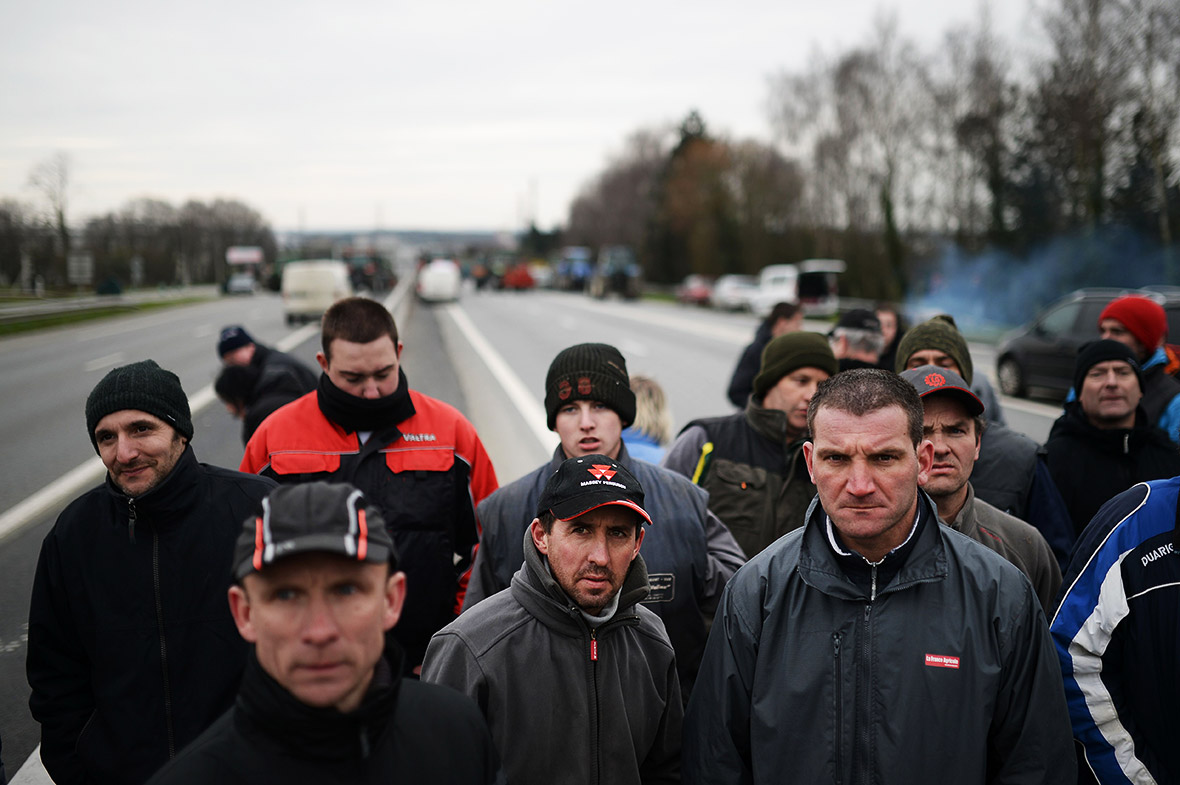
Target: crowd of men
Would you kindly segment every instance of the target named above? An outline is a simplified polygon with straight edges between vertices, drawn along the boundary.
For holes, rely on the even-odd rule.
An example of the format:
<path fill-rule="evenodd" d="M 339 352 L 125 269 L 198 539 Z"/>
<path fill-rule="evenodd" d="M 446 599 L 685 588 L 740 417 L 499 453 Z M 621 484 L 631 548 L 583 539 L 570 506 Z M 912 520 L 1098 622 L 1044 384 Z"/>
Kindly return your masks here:
<path fill-rule="evenodd" d="M 740 410 L 687 423 L 655 464 L 629 450 L 630 434 L 661 434 L 658 383 L 632 377 L 618 348 L 595 342 L 568 347 L 552 358 L 540 396 L 558 444 L 550 460 L 502 488 L 474 426 L 455 408 L 409 387 L 397 325 L 383 304 L 363 298 L 342 299 L 323 316 L 318 374 L 232 325 L 219 335 L 217 393 L 244 425 L 245 452 L 237 472 L 197 462 L 189 403 L 177 376 L 148 358 L 110 371 L 88 395 L 87 434 L 108 472 L 104 483 L 70 503 L 43 542 L 30 604 L 27 671 L 45 768 L 56 783 L 340 782 L 539 783 L 766 783 L 775 782 L 1180 783 L 1180 433 L 1172 432 L 1170 384 L 1156 357 L 1165 347 L 1153 301 L 1128 296 L 1110 303 L 1076 360 L 1074 393 L 1044 446 L 1011 430 L 950 315 L 906 328 L 895 308 L 845 312 L 826 335 L 805 330 L 796 306 L 777 307 L 742 354 L 727 393 Z"/>

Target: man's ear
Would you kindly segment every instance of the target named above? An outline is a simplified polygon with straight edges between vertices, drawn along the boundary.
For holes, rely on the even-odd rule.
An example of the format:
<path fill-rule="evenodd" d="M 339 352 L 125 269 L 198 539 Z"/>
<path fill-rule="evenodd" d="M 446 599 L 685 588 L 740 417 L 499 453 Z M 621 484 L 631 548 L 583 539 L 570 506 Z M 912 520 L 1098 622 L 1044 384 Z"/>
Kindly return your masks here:
<path fill-rule="evenodd" d="M 812 484 L 815 484 L 813 466 L 814 446 L 812 441 L 808 440 L 802 446 L 805 462 Z"/>
<path fill-rule="evenodd" d="M 637 522 L 637 526 L 638 528 L 635 545 L 631 559 L 633 561 L 639 553 L 641 545 L 645 535 L 645 528 L 641 522 Z"/>
<path fill-rule="evenodd" d="M 404 572 L 396 571 L 388 576 L 385 588 L 385 602 L 384 629 L 388 631 L 394 627 L 400 618 L 406 595 L 406 576 Z"/>
<path fill-rule="evenodd" d="M 252 610 L 249 597 L 244 587 L 234 584 L 228 590 L 228 598 L 231 614 L 242 638 L 248 642 L 255 643 L 257 638 L 252 622 Z"/>
<path fill-rule="evenodd" d="M 403 350 L 403 343 L 399 340 L 396 346 L 396 356 L 399 361 Z"/>
<path fill-rule="evenodd" d="M 534 518 L 530 525 L 533 541 L 539 552 L 548 556 L 548 537 L 539 518 Z"/>
<path fill-rule="evenodd" d="M 933 442 L 928 439 L 924 439 L 917 447 L 916 452 L 919 466 L 918 481 L 919 486 L 924 486 L 928 479 L 933 466 L 934 448 Z"/>
<path fill-rule="evenodd" d="M 326 373 L 328 370 L 329 362 L 323 351 L 318 351 L 316 354 L 316 359 L 322 371 Z"/>

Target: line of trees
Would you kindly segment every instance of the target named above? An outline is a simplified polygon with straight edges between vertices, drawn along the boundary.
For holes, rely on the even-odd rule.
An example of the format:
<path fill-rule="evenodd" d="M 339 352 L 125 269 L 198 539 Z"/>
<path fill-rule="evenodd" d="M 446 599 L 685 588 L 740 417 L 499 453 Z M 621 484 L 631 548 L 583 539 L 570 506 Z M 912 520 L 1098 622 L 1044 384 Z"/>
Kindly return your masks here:
<path fill-rule="evenodd" d="M 767 263 L 830 255 L 849 261 L 848 288 L 860 296 L 896 299 L 931 286 L 946 254 L 1001 254 L 1014 266 L 1053 263 L 1061 286 L 1127 283 L 1127 269 L 1137 265 L 1155 282 L 1180 283 L 1175 247 L 1180 218 L 1180 4 L 1172 0 L 1057 0 L 1042 16 L 1043 46 L 1019 64 L 983 16 L 975 26 L 950 32 L 939 46 L 924 52 L 900 33 L 895 22 L 883 16 L 860 46 L 830 56 L 817 52 L 806 70 L 771 77 L 767 102 L 776 144 L 714 138 L 694 112 L 676 130 L 640 130 L 570 206 L 567 240 L 592 245 L 626 242 L 639 250 L 650 280 L 672 282 L 687 274 L 754 273 Z M 1120 240 L 1130 233 L 1136 238 L 1137 258 L 1119 258 Z M 1066 236 L 1068 251 L 1051 250 Z"/>
<path fill-rule="evenodd" d="M 68 227 L 69 158 L 61 152 L 34 167 L 28 185 L 40 196 L 41 208 L 10 199 L 0 201 L 0 285 L 31 285 L 35 279 L 50 290 L 67 287 L 67 260 L 71 252 L 87 252 L 94 261 L 93 281 L 95 285 L 117 281 L 120 286 L 202 283 L 221 283 L 225 277 L 225 249 L 237 245 L 261 246 L 267 259 L 276 259 L 276 240 L 270 227 L 257 210 L 235 199 L 218 199 L 208 202 L 191 199 L 178 207 L 157 198 L 130 199 L 121 209 L 87 219 L 81 230 Z"/>

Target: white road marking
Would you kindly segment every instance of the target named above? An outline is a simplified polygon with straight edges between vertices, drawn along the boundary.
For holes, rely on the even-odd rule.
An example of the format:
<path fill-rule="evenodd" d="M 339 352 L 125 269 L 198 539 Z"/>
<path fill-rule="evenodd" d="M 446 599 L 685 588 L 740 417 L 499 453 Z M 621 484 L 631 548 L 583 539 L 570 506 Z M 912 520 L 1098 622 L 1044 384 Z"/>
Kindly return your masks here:
<path fill-rule="evenodd" d="M 125 359 L 125 352 L 116 352 L 111 354 L 91 360 L 85 363 L 83 367 L 85 372 L 91 372 L 103 368 L 112 367 L 121 362 Z"/>

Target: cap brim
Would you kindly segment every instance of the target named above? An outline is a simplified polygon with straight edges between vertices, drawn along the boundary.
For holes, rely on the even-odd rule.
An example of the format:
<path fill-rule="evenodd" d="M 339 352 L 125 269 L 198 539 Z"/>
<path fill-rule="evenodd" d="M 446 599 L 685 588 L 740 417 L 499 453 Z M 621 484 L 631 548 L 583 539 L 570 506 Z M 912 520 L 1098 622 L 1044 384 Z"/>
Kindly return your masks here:
<path fill-rule="evenodd" d="M 948 384 L 944 386 L 921 393 L 920 397 L 924 398 L 930 395 L 937 394 L 949 394 L 953 396 L 964 403 L 968 411 L 971 416 L 979 416 L 983 414 L 985 407 L 981 400 L 969 389 L 962 387 Z"/>
<path fill-rule="evenodd" d="M 358 559 L 355 548 L 350 549 L 343 534 L 312 534 L 275 543 L 268 553 L 265 549 L 262 556 L 262 569 L 281 560 L 297 555 L 315 552 L 331 554 L 366 563 L 383 563 L 390 560 L 391 550 L 386 545 L 367 540 L 364 559 Z M 259 571 L 255 563 L 257 551 L 253 549 L 247 558 L 242 559 L 235 570 L 235 578 L 239 580 L 250 573 Z"/>
<path fill-rule="evenodd" d="M 635 512 L 649 525 L 653 523 L 651 518 L 643 508 L 631 501 L 615 498 L 613 494 L 597 494 L 589 493 L 581 496 L 580 498 L 556 505 L 550 510 L 556 518 L 567 521 L 591 511 L 606 506 L 623 506 Z"/>

